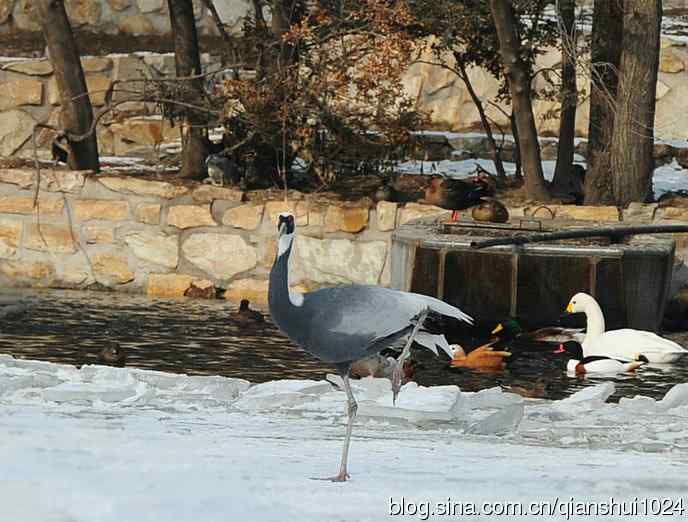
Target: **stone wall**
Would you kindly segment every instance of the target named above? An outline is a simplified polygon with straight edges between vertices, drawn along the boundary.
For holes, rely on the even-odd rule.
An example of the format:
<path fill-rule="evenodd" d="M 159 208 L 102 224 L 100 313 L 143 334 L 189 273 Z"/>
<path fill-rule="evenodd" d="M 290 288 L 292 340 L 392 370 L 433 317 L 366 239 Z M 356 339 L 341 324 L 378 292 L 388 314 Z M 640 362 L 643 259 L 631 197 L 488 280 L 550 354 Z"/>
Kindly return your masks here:
<path fill-rule="evenodd" d="M 417 108 L 431 113 L 431 120 L 437 128 L 454 131 L 481 130 L 478 113 L 462 81 L 452 72 L 427 63 L 417 63 L 410 68 L 404 79 L 405 89 L 415 99 Z M 686 42 L 663 38 L 656 95 L 655 137 L 669 140 L 688 139 L 688 120 L 682 115 L 688 112 L 688 49 Z M 533 105 L 538 131 L 541 136 L 558 136 L 559 122 L 559 102 L 551 100 L 535 100 Z M 576 135 L 586 138 L 588 131 L 589 95 L 589 76 L 581 70 L 578 75 L 579 100 L 576 121 Z M 494 100 L 498 92 L 499 84 L 486 70 L 473 66 L 468 71 L 471 81 L 481 101 Z M 553 49 L 539 57 L 537 67 L 542 69 L 551 68 L 560 69 L 560 51 Z M 489 117 L 505 129 L 510 128 L 504 113 L 496 107 L 484 104 Z M 538 75 L 533 85 L 537 89 L 551 87 L 543 75 Z M 428 54 L 426 61 L 437 61 Z M 508 113 L 511 108 L 502 106 Z"/>
<path fill-rule="evenodd" d="M 120 291 L 144 293 L 155 296 L 214 295 L 216 288 L 226 289 L 226 298 L 236 300 L 244 297 L 265 305 L 268 274 L 276 252 L 276 223 L 279 212 L 290 210 L 296 215 L 300 236 L 295 249 L 293 284 L 302 289 L 342 283 L 390 284 L 390 234 L 398 224 L 421 216 L 445 213 L 442 209 L 414 203 L 401 208 L 395 203 L 384 202 L 374 205 L 368 200 L 353 202 L 325 202 L 291 191 L 290 203 L 270 198 L 270 192 L 255 193 L 249 202 L 241 191 L 201 184 L 184 186 L 129 177 L 99 176 L 77 171 L 43 171 L 37 207 L 32 206 L 37 179 L 33 170 L 0 169 L 0 285 L 83 289 L 104 287 Z"/>
<path fill-rule="evenodd" d="M 418 217 L 448 215 L 447 211 L 430 205 L 383 202 L 374 204 L 369 200 L 343 202 L 289 191 L 289 204 L 280 199 L 281 192 L 254 192 L 246 194 L 236 190 L 200 184 L 186 186 L 131 177 L 96 176 L 86 172 L 44 170 L 41 174 L 39 196 L 35 207 L 36 177 L 34 170 L 0 169 L 0 286 L 68 288 L 104 288 L 161 297 L 214 296 L 219 288 L 233 302 L 245 298 L 262 305 L 266 302 L 268 274 L 276 253 L 276 224 L 278 213 L 288 210 L 296 215 L 299 236 L 295 245 L 292 285 L 301 290 L 352 282 L 387 285 L 390 281 L 390 237 L 396 227 Z M 596 221 L 653 222 L 688 223 L 688 208 L 659 207 L 655 204 L 632 204 L 629 208 L 558 206 L 549 207 L 557 216 Z M 687 282 L 685 263 L 688 258 L 688 234 L 677 234 L 677 289 Z M 510 208 L 512 217 L 546 217 L 547 212 L 536 207 Z"/>
<path fill-rule="evenodd" d="M 73 28 L 86 28 L 90 31 L 96 33 L 131 35 L 165 35 L 170 33 L 170 23 L 167 5 L 167 0 L 65 0 L 66 10 Z M 39 32 L 41 29 L 34 11 L 32 0 L 0 0 L 0 34 L 6 33 Z M 215 6 L 221 19 L 231 33 L 241 30 L 242 18 L 249 12 L 250 0 L 226 0 L 215 2 Z M 217 36 L 218 32 L 211 16 L 201 0 L 193 0 L 194 11 L 199 35 Z"/>

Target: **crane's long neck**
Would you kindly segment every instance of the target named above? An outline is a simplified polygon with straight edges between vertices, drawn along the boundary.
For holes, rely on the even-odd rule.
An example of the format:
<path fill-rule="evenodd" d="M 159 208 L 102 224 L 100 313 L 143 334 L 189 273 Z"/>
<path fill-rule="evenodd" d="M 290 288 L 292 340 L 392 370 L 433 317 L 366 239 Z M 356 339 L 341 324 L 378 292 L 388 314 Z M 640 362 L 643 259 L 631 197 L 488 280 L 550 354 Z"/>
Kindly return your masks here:
<path fill-rule="evenodd" d="M 292 326 L 298 325 L 297 315 L 298 317 L 299 307 L 295 305 L 290 297 L 289 286 L 289 272 L 288 265 L 292 247 L 290 243 L 282 253 L 281 248 L 271 270 L 269 280 L 268 300 L 270 313 L 277 326 L 284 332 L 291 337 L 297 334 L 297 331 L 292 332 Z"/>
<path fill-rule="evenodd" d="M 586 336 L 586 340 L 591 340 L 602 335 L 605 331 L 605 320 L 601 309 L 598 303 L 595 300 L 591 300 L 585 304 L 585 312 L 587 320 Z"/>

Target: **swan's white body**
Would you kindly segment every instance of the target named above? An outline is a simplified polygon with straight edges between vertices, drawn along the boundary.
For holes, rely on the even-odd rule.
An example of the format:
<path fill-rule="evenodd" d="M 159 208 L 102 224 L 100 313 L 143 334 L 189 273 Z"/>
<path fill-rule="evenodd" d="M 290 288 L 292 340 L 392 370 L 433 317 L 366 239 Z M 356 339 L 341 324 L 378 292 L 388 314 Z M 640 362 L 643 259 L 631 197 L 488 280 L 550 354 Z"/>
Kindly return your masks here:
<path fill-rule="evenodd" d="M 573 358 L 567 362 L 567 372 L 578 374 L 614 374 L 628 372 L 632 372 L 644 364 L 636 361 L 628 362 L 624 362 L 614 359 L 609 358 L 583 363 L 583 370 L 577 366 L 582 362 Z"/>
<path fill-rule="evenodd" d="M 605 323 L 603 314 L 599 305 L 593 297 L 584 293 L 578 293 L 572 297 L 567 307 L 569 313 L 582 312 L 586 314 L 587 322 L 586 336 L 582 343 L 583 351 L 585 356 L 600 355 L 633 359 L 639 354 L 643 355 L 652 363 L 669 363 L 676 360 L 688 352 L 679 344 L 650 332 L 632 329 L 624 329 L 605 331 Z"/>

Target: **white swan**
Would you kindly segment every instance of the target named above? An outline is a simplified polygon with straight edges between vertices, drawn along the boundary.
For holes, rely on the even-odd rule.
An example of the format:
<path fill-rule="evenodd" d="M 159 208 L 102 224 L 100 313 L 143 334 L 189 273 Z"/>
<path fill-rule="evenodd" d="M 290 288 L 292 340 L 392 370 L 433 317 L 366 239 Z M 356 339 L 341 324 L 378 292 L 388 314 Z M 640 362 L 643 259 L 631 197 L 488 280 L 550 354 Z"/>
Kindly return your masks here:
<path fill-rule="evenodd" d="M 586 336 L 582 344 L 584 356 L 603 355 L 633 359 L 642 354 L 652 363 L 668 363 L 676 360 L 688 351 L 676 343 L 650 332 L 632 329 L 624 329 L 605 331 L 605 323 L 602 311 L 596 300 L 590 295 L 583 293 L 577 293 L 571 299 L 565 310 L 570 313 L 582 312 L 586 314 L 587 322 Z"/>

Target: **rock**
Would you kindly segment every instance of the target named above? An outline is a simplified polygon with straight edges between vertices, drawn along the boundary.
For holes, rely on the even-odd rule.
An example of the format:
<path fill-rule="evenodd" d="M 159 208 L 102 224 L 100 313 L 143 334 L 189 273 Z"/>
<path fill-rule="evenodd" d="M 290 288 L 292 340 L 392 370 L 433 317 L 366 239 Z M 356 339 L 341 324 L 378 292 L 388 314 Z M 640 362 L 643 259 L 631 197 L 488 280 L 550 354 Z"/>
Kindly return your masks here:
<path fill-rule="evenodd" d="M 655 219 L 677 220 L 684 221 L 688 221 L 688 207 L 660 207 L 657 211 L 655 215 Z"/>
<path fill-rule="evenodd" d="M 14 256 L 21 239 L 22 227 L 22 222 L 4 218 L 0 218 L 0 258 L 8 258 Z"/>
<path fill-rule="evenodd" d="M 90 267 L 86 258 L 82 255 L 71 256 L 62 261 L 58 267 L 58 279 L 61 285 L 65 285 L 69 287 L 78 287 L 83 285 L 87 285 L 94 282 L 90 271 Z"/>
<path fill-rule="evenodd" d="M 11 280 L 14 284 L 21 283 L 28 283 L 33 286 L 43 286 L 49 284 L 52 279 L 55 275 L 55 268 L 52 264 L 42 261 L 36 261 L 18 260 L 0 263 L 0 273 Z"/>
<path fill-rule="evenodd" d="M 306 236 L 300 234 L 295 243 L 295 260 L 292 265 L 296 281 L 305 279 L 319 283 L 330 283 L 334 284 L 345 283 L 378 284 L 384 265 L 387 251 L 387 243 L 383 241 L 373 241 L 367 242 L 344 239 L 317 239 Z"/>
<path fill-rule="evenodd" d="M 118 28 L 124 33 L 136 36 L 139 35 L 145 35 L 155 33 L 155 28 L 151 21 L 144 15 L 140 14 L 133 14 L 135 15 L 124 16 L 118 19 L 117 24 Z"/>
<path fill-rule="evenodd" d="M 145 204 L 145 203 L 138 206 L 135 211 L 136 220 L 142 223 L 156 225 L 160 223 L 160 218 L 161 204 Z"/>
<path fill-rule="evenodd" d="M 15 80 L 5 81 L 0 83 L 0 90 L 4 93 L 0 98 L 0 111 L 24 105 L 41 105 L 43 96 L 43 83 L 37 80 L 27 79 L 17 79 Z"/>
<path fill-rule="evenodd" d="M 17 109 L 13 109 L 4 112 L 0 112 L 0 157 L 6 157 L 11 156 L 20 149 L 22 145 L 28 141 L 32 134 L 36 121 L 32 116 L 25 112 Z"/>
<path fill-rule="evenodd" d="M 110 87 L 111 81 L 107 74 L 88 74 L 85 78 L 91 102 L 93 106 L 101 106 L 105 104 L 105 97 L 107 89 Z"/>
<path fill-rule="evenodd" d="M 54 171 L 42 169 L 40 177 L 40 189 L 43 191 L 56 192 L 79 193 L 84 186 L 86 175 L 91 171 Z M 36 172 L 34 169 L 0 169 L 0 182 L 12 184 L 16 185 L 23 189 L 31 189 L 35 188 Z"/>
<path fill-rule="evenodd" d="M 307 219 L 310 226 L 324 226 L 325 220 L 325 212 L 322 208 L 309 205 Z"/>
<path fill-rule="evenodd" d="M 617 222 L 620 220 L 618 208 L 613 206 L 588 206 L 566 205 L 547 205 L 555 214 L 557 218 L 563 217 L 571 219 L 611 222 Z M 531 211 L 536 208 L 535 206 Z"/>
<path fill-rule="evenodd" d="M 156 146 L 167 140 L 173 140 L 179 138 L 179 130 L 170 126 L 169 122 L 158 117 L 134 117 L 124 120 L 123 122 L 110 125 L 110 129 L 116 138 L 132 143 L 140 145 Z"/>
<path fill-rule="evenodd" d="M 377 219 L 377 231 L 390 231 L 395 229 L 396 223 L 397 203 L 381 201 L 377 203 L 376 211 Z"/>
<path fill-rule="evenodd" d="M 114 10 L 117 11 L 122 11 L 126 9 L 131 5 L 132 1 L 130 0 L 107 0 L 108 5 Z"/>
<path fill-rule="evenodd" d="M 97 282 L 109 287 L 119 284 L 123 284 L 134 280 L 135 276 L 134 272 L 130 269 L 127 257 L 119 254 L 103 253 L 98 253 L 91 256 L 91 262 L 93 270 L 93 274 Z"/>
<path fill-rule="evenodd" d="M 18 61 L 9 63 L 3 66 L 1 69 L 33 76 L 46 76 L 53 73 L 53 68 L 51 62 L 46 59 L 35 60 L 31 59 L 23 59 Z"/>
<path fill-rule="evenodd" d="M 129 204 L 127 201 L 107 200 L 84 199 L 82 200 L 77 200 L 73 202 L 74 210 L 74 221 L 81 222 L 91 220 L 99 220 L 120 221 L 128 219 L 129 215 Z"/>
<path fill-rule="evenodd" d="M 653 219 L 658 207 L 658 204 L 648 204 L 636 202 L 629 204 L 628 208 L 623 210 L 623 221 L 631 223 L 650 223 Z"/>
<path fill-rule="evenodd" d="M 183 205 L 177 205 L 169 208 L 167 219 L 167 224 L 182 229 L 207 226 L 218 226 L 211 214 L 209 206 Z"/>
<path fill-rule="evenodd" d="M 246 242 L 241 236 L 212 233 L 197 233 L 190 236 L 182 245 L 182 252 L 189 261 L 212 276 L 217 279 L 229 279 L 238 274 L 254 268 L 257 264 L 257 255 L 255 249 Z"/>
<path fill-rule="evenodd" d="M 18 29 L 23 31 L 40 32 L 42 29 L 40 25 L 37 10 L 35 9 L 33 0 L 19 0 L 18 5 L 16 5 L 13 14 L 13 20 L 15 29 Z"/>
<path fill-rule="evenodd" d="M 656 100 L 661 100 L 665 96 L 671 91 L 671 87 L 667 85 L 667 84 L 660 80 L 658 80 L 656 84 L 656 88 L 655 97 Z"/>
<path fill-rule="evenodd" d="M 73 237 L 73 232 L 68 225 L 56 225 L 44 223 L 40 225 L 28 222 L 25 226 L 23 247 L 31 250 L 46 251 L 57 253 L 72 253 L 76 252 L 76 246 Z"/>
<path fill-rule="evenodd" d="M 203 279 L 205 280 L 193 281 L 190 287 L 186 290 L 184 296 L 194 298 L 210 299 L 214 299 L 217 294 L 217 290 L 214 285 L 212 281 L 207 280 Z"/>
<path fill-rule="evenodd" d="M 176 236 L 169 236 L 160 232 L 137 232 L 126 235 L 124 238 L 125 243 L 131 248 L 135 256 L 143 261 L 163 266 L 167 268 L 176 268 L 178 263 L 178 244 Z"/>
<path fill-rule="evenodd" d="M 677 162 L 680 166 L 684 168 L 688 168 L 688 148 L 680 148 L 675 151 L 675 158 Z"/>
<path fill-rule="evenodd" d="M 664 49 L 660 54 L 660 59 L 659 68 L 660 72 L 665 73 L 677 73 L 685 70 L 685 66 L 682 59 L 680 57 L 676 52 L 670 49 Z"/>
<path fill-rule="evenodd" d="M 232 302 L 238 303 L 243 299 L 247 299 L 252 303 L 257 305 L 266 306 L 267 302 L 268 288 L 269 284 L 267 280 L 257 279 L 242 279 L 231 282 L 224 294 L 225 299 Z"/>
<path fill-rule="evenodd" d="M 37 208 L 34 208 L 34 197 L 22 197 L 4 196 L 0 198 L 0 213 L 21 214 L 35 214 L 37 209 L 41 215 L 53 214 L 51 215 L 62 214 L 64 206 L 64 202 L 61 198 L 49 197 L 39 197 Z"/>
<path fill-rule="evenodd" d="M 412 220 L 427 217 L 437 217 L 448 213 L 450 211 L 435 206 L 416 203 L 408 203 L 402 208 L 401 208 L 399 220 L 399 225 L 402 225 Z"/>
<path fill-rule="evenodd" d="M 72 27 L 77 27 L 85 25 L 88 25 L 92 27 L 97 25 L 100 19 L 102 10 L 99 0 L 65 0 L 65 7 Z"/>
<path fill-rule="evenodd" d="M 296 202 L 272 201 L 265 202 L 265 210 L 271 223 L 276 225 L 278 220 L 279 214 L 285 212 L 290 212 L 295 216 L 296 226 L 308 226 L 308 205 L 305 203 L 300 201 Z"/>
<path fill-rule="evenodd" d="M 192 191 L 191 195 L 194 201 L 201 203 L 210 203 L 216 200 L 231 201 L 241 202 L 244 195 L 242 191 L 235 189 L 209 185 L 200 185 Z"/>
<path fill-rule="evenodd" d="M 6 23 L 11 14 L 15 4 L 15 0 L 0 0 L 0 25 Z"/>
<path fill-rule="evenodd" d="M 110 225 L 99 225 L 90 223 L 82 226 L 81 236 L 86 243 L 91 244 L 102 244 L 113 243 L 115 240 L 115 229 Z"/>
<path fill-rule="evenodd" d="M 275 241 L 275 237 L 260 238 L 256 243 L 256 247 L 258 252 L 259 262 L 260 266 L 267 268 L 271 268 L 276 258 L 277 250 L 277 242 Z"/>
<path fill-rule="evenodd" d="M 223 224 L 247 230 L 255 230 L 260 224 L 262 220 L 264 207 L 263 205 L 257 205 L 247 204 L 227 210 L 222 217 L 222 222 Z"/>
<path fill-rule="evenodd" d="M 112 191 L 141 196 L 150 196 L 171 199 L 179 197 L 185 194 L 190 190 L 187 187 L 166 182 L 138 179 L 130 177 L 110 177 L 97 178 L 99 182 Z"/>
<path fill-rule="evenodd" d="M 164 0 L 137 0 L 138 7 L 141 13 L 150 13 L 162 11 L 164 6 Z"/>
<path fill-rule="evenodd" d="M 344 232 L 355 233 L 359 232 L 367 226 L 369 215 L 369 210 L 367 206 L 340 206 L 330 205 L 327 210 L 324 223 L 326 232 L 334 232 L 340 230 Z"/>
<path fill-rule="evenodd" d="M 171 298 L 183 297 L 192 284 L 193 279 L 190 275 L 176 274 L 149 274 L 148 279 L 147 293 L 148 297 Z"/>
<path fill-rule="evenodd" d="M 106 57 L 92 56 L 86 56 L 81 58 L 82 67 L 85 73 L 102 72 L 107 70 L 112 67 L 112 60 Z"/>

